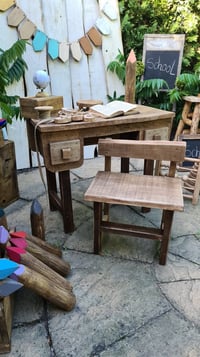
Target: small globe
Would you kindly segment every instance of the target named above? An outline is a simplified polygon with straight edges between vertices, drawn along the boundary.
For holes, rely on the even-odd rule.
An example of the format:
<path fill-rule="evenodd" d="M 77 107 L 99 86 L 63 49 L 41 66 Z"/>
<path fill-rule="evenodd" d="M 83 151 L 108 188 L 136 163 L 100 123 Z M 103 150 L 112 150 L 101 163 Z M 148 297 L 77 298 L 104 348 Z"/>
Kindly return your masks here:
<path fill-rule="evenodd" d="M 45 70 L 39 70 L 37 71 L 36 71 L 33 77 L 33 82 L 36 86 L 37 88 L 42 90 L 46 88 L 48 85 L 50 81 L 50 77 L 49 76 Z"/>

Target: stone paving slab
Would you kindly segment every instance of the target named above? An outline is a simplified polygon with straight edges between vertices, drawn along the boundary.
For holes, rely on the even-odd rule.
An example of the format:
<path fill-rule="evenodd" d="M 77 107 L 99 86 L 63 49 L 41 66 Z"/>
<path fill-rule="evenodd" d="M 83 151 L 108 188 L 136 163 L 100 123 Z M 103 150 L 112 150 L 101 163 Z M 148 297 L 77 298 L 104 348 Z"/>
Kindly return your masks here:
<path fill-rule="evenodd" d="M 92 225 L 92 204 L 83 200 L 84 193 L 96 172 L 102 166 L 102 157 L 91 160 L 87 160 L 82 167 L 74 170 L 71 174 L 73 205 L 76 230 L 71 234 L 64 234 L 61 215 L 57 212 L 50 212 L 44 187 L 37 169 L 27 172 L 20 172 L 18 176 L 20 189 L 20 199 L 5 209 L 9 225 L 30 232 L 30 209 L 33 198 L 37 198 L 43 207 L 46 230 L 46 240 L 50 243 L 59 246 L 63 251 L 63 258 L 71 264 L 71 272 L 67 279 L 71 282 L 77 301 L 75 308 L 70 312 L 63 311 L 45 301 L 32 291 L 24 288 L 15 293 L 15 310 L 13 318 L 12 349 L 10 354 L 1 354 L 2 357 L 147 357 L 200 357 L 200 349 L 200 232 L 199 205 L 193 206 L 189 200 L 185 201 L 185 211 L 175 215 L 167 262 L 167 266 L 159 266 L 158 261 L 158 245 L 149 240 L 108 236 L 104 237 L 102 256 L 93 256 Z M 145 215 L 138 210 L 125 207 L 126 220 L 136 220 L 145 225 L 157 226 L 160 218 L 159 211 L 153 210 Z M 122 214 L 121 208 L 112 207 L 112 215 Z M 116 159 L 115 166 L 120 163 Z M 135 169 L 133 161 L 131 168 Z M 138 165 L 135 170 L 141 170 Z"/>

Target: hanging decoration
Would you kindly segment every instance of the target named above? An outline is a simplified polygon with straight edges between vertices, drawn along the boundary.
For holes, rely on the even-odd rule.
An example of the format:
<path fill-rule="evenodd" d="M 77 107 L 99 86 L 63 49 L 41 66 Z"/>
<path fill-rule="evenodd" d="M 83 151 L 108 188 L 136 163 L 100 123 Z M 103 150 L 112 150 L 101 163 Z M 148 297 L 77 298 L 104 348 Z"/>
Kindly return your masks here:
<path fill-rule="evenodd" d="M 22 10 L 17 6 L 8 14 L 7 19 L 7 21 L 9 26 L 17 27 L 25 18 L 26 16 Z"/>
<path fill-rule="evenodd" d="M 28 40 L 33 36 L 36 30 L 36 27 L 33 22 L 32 22 L 28 19 L 26 18 L 18 28 L 19 34 L 21 39 Z"/>
<path fill-rule="evenodd" d="M 41 51 L 43 50 L 45 46 L 47 41 L 47 37 L 44 32 L 43 32 L 39 30 L 37 30 L 34 35 L 34 37 L 32 43 L 33 49 L 37 52 Z"/>
<path fill-rule="evenodd" d="M 98 47 L 102 46 L 102 36 L 108 36 L 111 32 L 108 19 L 109 20 L 113 21 L 117 20 L 117 12 L 110 3 L 109 0 L 105 3 L 102 9 L 102 14 L 106 15 L 107 19 L 105 17 L 101 16 L 98 17 L 94 25 L 79 39 L 71 43 L 65 42 L 60 42 L 55 39 L 49 38 L 44 32 L 40 31 L 34 23 L 28 19 L 26 15 L 19 6 L 18 7 L 15 0 L 0 0 L 0 11 L 5 11 L 14 6 L 12 11 L 8 14 L 7 18 L 7 22 L 9 26 L 17 28 L 19 35 L 21 39 L 29 40 L 32 39 L 32 47 L 35 52 L 39 52 L 43 50 L 47 45 L 48 54 L 52 60 L 60 59 L 63 63 L 69 60 L 69 49 L 72 56 L 75 61 L 80 61 L 83 53 L 88 56 L 93 54 L 93 46 Z"/>
<path fill-rule="evenodd" d="M 15 0 L 0 0 L 0 11 L 5 11 L 7 10 L 16 3 Z"/>

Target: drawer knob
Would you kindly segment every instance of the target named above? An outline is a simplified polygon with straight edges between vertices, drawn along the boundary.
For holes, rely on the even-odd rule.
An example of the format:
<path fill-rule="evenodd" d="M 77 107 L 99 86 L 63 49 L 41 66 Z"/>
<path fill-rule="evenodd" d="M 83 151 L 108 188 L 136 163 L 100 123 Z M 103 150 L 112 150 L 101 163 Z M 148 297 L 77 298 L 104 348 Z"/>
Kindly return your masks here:
<path fill-rule="evenodd" d="M 71 148 L 66 148 L 61 150 L 62 152 L 62 158 L 65 159 L 69 159 L 71 156 L 71 152 L 72 152 Z"/>

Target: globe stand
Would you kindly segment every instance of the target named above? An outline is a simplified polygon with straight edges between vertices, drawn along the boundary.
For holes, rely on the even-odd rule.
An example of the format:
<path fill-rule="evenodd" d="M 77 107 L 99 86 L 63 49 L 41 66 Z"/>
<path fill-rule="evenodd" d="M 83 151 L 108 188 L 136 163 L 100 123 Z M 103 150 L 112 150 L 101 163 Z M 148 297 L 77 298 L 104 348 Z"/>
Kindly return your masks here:
<path fill-rule="evenodd" d="M 38 91 L 35 96 L 36 97 L 47 97 L 50 95 L 48 93 L 43 90 L 39 91 Z"/>

